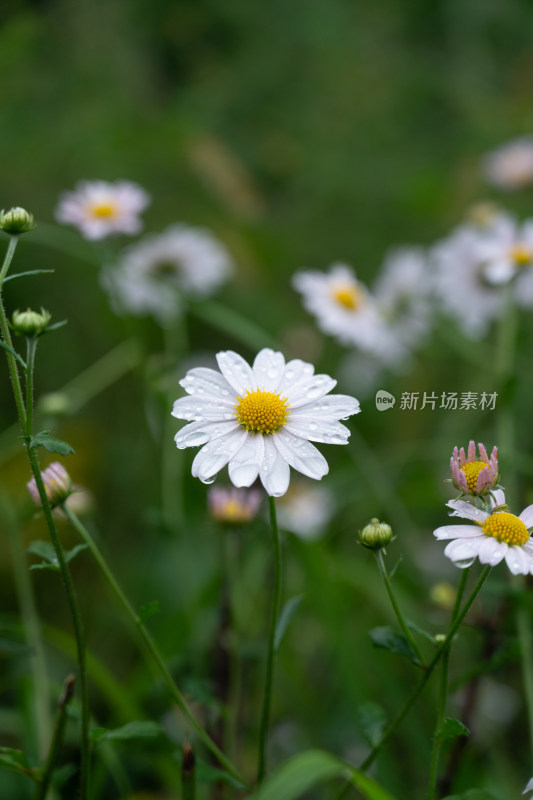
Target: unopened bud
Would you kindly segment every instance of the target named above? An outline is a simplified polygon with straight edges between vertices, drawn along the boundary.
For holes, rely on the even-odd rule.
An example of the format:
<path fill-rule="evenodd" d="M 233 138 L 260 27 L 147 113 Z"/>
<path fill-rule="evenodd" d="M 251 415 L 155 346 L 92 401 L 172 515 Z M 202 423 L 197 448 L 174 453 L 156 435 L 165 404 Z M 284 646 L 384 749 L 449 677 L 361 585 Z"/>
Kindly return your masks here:
<path fill-rule="evenodd" d="M 44 486 L 46 494 L 51 506 L 54 507 L 64 502 L 72 493 L 74 489 L 71 479 L 64 467 L 58 462 L 52 462 L 45 470 L 41 472 L 41 476 Z M 41 500 L 35 479 L 33 478 L 26 484 L 29 492 L 35 502 L 41 506 Z"/>
<path fill-rule="evenodd" d="M 39 313 L 28 308 L 27 310 L 22 312 L 18 310 L 13 313 L 12 320 L 12 326 L 15 332 L 21 336 L 34 337 L 38 336 L 43 333 L 48 326 L 51 320 L 51 314 L 42 307 Z"/>
<path fill-rule="evenodd" d="M 369 524 L 366 525 L 358 534 L 359 542 L 364 546 L 375 551 L 382 549 L 388 545 L 393 538 L 393 533 L 391 528 L 387 523 L 381 522 L 376 518 L 372 518 Z"/>
<path fill-rule="evenodd" d="M 0 213 L 0 229 L 11 235 L 18 235 L 29 231 L 34 228 L 34 219 L 32 214 L 20 207 L 15 207 L 6 211 L 2 210 Z"/>

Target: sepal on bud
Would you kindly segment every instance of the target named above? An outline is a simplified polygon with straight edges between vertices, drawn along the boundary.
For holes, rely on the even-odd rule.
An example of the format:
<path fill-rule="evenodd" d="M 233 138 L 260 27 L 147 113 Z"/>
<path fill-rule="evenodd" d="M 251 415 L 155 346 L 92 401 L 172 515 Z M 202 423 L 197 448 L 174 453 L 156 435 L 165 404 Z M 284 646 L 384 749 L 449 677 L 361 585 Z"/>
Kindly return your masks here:
<path fill-rule="evenodd" d="M 18 235 L 30 231 L 35 227 L 33 215 L 21 207 L 14 207 L 6 211 L 2 210 L 0 213 L 0 229 L 10 235 Z"/>
<path fill-rule="evenodd" d="M 36 337 L 41 335 L 48 327 L 51 320 L 51 314 L 42 307 L 40 312 L 33 311 L 29 308 L 22 312 L 17 310 L 13 313 L 12 320 L 12 328 L 18 335 L 29 337 Z"/>
<path fill-rule="evenodd" d="M 358 538 L 360 543 L 369 549 L 376 551 L 385 548 L 390 542 L 394 538 L 392 528 L 387 523 L 381 522 L 376 518 L 372 518 L 370 522 L 363 529 L 358 532 Z"/>

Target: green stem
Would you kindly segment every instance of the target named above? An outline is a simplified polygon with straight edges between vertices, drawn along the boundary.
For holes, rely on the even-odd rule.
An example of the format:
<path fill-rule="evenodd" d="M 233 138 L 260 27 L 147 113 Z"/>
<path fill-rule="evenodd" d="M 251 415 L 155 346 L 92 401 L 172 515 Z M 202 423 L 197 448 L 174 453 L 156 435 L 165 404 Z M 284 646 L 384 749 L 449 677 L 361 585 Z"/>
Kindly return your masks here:
<path fill-rule="evenodd" d="M 26 403 L 25 407 L 26 415 L 26 429 L 30 436 L 33 429 L 33 413 L 34 391 L 34 368 L 37 343 L 37 338 L 33 337 L 27 337 L 26 382 Z"/>
<path fill-rule="evenodd" d="M 4 260 L 2 267 L 0 270 L 0 291 L 4 280 L 7 274 L 12 260 L 15 252 L 18 241 L 18 236 L 15 235 L 10 237 L 9 243 Z"/>
<path fill-rule="evenodd" d="M 44 770 L 42 781 L 36 790 L 35 796 L 36 800 L 45 800 L 53 773 L 60 755 L 63 742 L 65 728 L 67 720 L 67 706 L 72 698 L 74 687 L 75 678 L 72 674 L 65 681 L 63 693 L 59 702 L 48 758 Z"/>
<path fill-rule="evenodd" d="M 137 629 L 143 642 L 164 679 L 176 704 L 188 722 L 205 745 L 213 754 L 228 773 L 245 785 L 243 778 L 200 725 L 189 709 L 183 696 L 170 673 L 156 644 L 141 619 L 132 606 L 122 590 L 103 555 L 89 532 L 75 514 L 69 509 L 68 505 L 63 504 L 62 509 L 73 526 L 87 545 L 116 597 Z"/>
<path fill-rule="evenodd" d="M 440 751 L 442 744 L 442 740 L 440 734 L 444 721 L 448 689 L 448 684 L 449 666 L 451 647 L 451 640 L 442 657 L 441 677 L 437 710 L 437 715 L 434 734 L 430 765 L 430 771 L 428 787 L 428 800 L 434 800 L 437 783 L 438 766 Z M 469 568 L 463 570 L 451 617 L 451 624 L 454 624 L 458 614 L 462 597 L 468 578 Z"/>
<path fill-rule="evenodd" d="M 464 606 L 451 623 L 445 639 L 441 646 L 429 663 L 421 679 L 397 716 L 385 730 L 380 741 L 375 745 L 359 769 L 364 771 L 372 764 L 382 747 L 402 721 L 424 688 L 435 668 L 447 650 L 454 636 L 464 619 L 491 570 L 491 566 L 486 566 L 483 570 L 470 595 Z"/>
<path fill-rule="evenodd" d="M 0 329 L 3 340 L 7 346 L 13 349 L 13 345 L 9 326 L 4 306 L 2 295 L 2 285 L 15 251 L 18 239 L 16 236 L 11 236 L 8 247 L 0 273 Z M 26 415 L 21 385 L 18 370 L 17 362 L 15 358 L 11 353 L 7 353 L 8 366 L 10 374 L 15 402 L 20 424 L 23 430 L 26 431 Z"/>
<path fill-rule="evenodd" d="M 375 552 L 378 567 L 394 611 L 403 633 L 416 657 L 421 667 L 424 664 L 421 652 L 413 636 L 406 623 L 395 597 L 385 563 L 382 549 Z"/>
<path fill-rule="evenodd" d="M 275 637 L 276 627 L 280 612 L 281 598 L 282 561 L 281 546 L 274 497 L 269 496 L 270 517 L 273 537 L 275 563 L 274 568 L 274 585 L 270 621 L 263 707 L 260 726 L 258 762 L 258 783 L 262 783 L 267 767 L 267 757 L 266 753 L 272 695 L 275 652 Z"/>
<path fill-rule="evenodd" d="M 530 742 L 530 752 L 533 758 L 533 640 L 531 628 L 531 617 L 527 607 L 519 597 L 519 605 L 516 611 L 516 622 L 520 645 L 522 667 L 522 671 L 525 693 Z M 524 577 L 520 577 L 520 582 L 526 591 Z"/>

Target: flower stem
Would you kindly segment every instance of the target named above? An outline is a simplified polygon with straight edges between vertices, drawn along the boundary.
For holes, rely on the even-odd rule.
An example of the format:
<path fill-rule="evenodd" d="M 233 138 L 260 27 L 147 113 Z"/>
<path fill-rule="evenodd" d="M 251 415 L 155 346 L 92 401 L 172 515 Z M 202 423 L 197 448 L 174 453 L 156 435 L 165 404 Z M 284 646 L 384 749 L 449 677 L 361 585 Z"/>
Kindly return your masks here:
<path fill-rule="evenodd" d="M 73 695 L 75 678 L 74 675 L 70 675 L 65 681 L 63 693 L 59 701 L 57 713 L 48 758 L 44 770 L 42 781 L 37 788 L 35 795 L 36 800 L 45 800 L 54 770 L 61 752 L 65 728 L 67 720 L 67 707 Z"/>
<path fill-rule="evenodd" d="M 530 743 L 530 752 L 533 758 L 533 640 L 531 628 L 531 620 L 528 608 L 524 603 L 521 597 L 519 600 L 519 604 L 516 611 L 516 621 L 517 629 L 520 645 L 522 668 L 522 673 L 524 685 L 528 720 Z M 519 581 L 525 589 L 525 582 L 522 576 Z"/>
<path fill-rule="evenodd" d="M 269 496 L 270 517 L 273 537 L 275 563 L 274 568 L 274 586 L 271 610 L 265 681 L 264 699 L 260 726 L 258 764 L 258 783 L 261 783 L 265 775 L 267 764 L 267 757 L 266 753 L 272 695 L 275 651 L 275 637 L 276 627 L 280 611 L 281 595 L 282 560 L 280 539 L 276 513 L 275 501 L 273 497 Z"/>
<path fill-rule="evenodd" d="M 8 248 L 6 252 L 2 266 L 0 270 L 0 291 L 4 280 L 6 276 L 13 258 L 18 241 L 18 236 L 15 235 L 10 237 Z"/>
<path fill-rule="evenodd" d="M 437 712 L 437 716 L 434 734 L 430 765 L 430 772 L 428 788 L 428 800 L 434 800 L 437 783 L 438 764 L 442 740 L 440 733 L 443 725 L 447 699 L 448 687 L 448 679 L 451 644 L 451 640 L 442 657 L 441 676 Z M 452 612 L 450 624 L 453 625 L 457 617 L 459 610 L 462 597 L 468 579 L 469 567 L 462 572 L 460 584 L 458 589 L 454 606 Z"/>
<path fill-rule="evenodd" d="M 359 769 L 364 771 L 372 764 L 382 747 L 396 729 L 408 712 L 424 688 L 435 668 L 447 650 L 454 636 L 464 619 L 491 570 L 491 566 L 485 566 L 468 599 L 461 610 L 452 621 L 444 641 L 428 665 L 424 674 L 399 713 L 385 730 L 380 741 L 375 745 Z"/>
<path fill-rule="evenodd" d="M 35 337 L 27 337 L 26 382 L 26 401 L 25 405 L 26 419 L 26 429 L 30 437 L 33 430 L 33 409 L 34 387 L 34 368 L 37 340 Z"/>
<path fill-rule="evenodd" d="M 228 773 L 245 785 L 243 778 L 200 725 L 189 709 L 183 696 L 170 673 L 156 644 L 143 622 L 132 606 L 119 585 L 105 558 L 89 532 L 80 520 L 69 508 L 67 504 L 63 504 L 62 509 L 72 525 L 87 545 L 116 597 L 137 629 L 143 642 L 163 677 L 173 698 L 183 715 L 205 745 L 213 754 Z"/>
<path fill-rule="evenodd" d="M 403 633 L 419 663 L 422 668 L 424 664 L 421 652 L 413 636 L 406 623 L 395 597 L 385 563 L 382 550 L 377 550 L 375 554 L 380 574 L 383 579 L 386 589 L 394 611 Z"/>
<path fill-rule="evenodd" d="M 0 329 L 3 340 L 8 347 L 13 349 L 13 345 L 11 335 L 2 297 L 2 287 L 3 281 L 7 273 L 15 251 L 18 240 L 18 237 L 12 235 L 8 247 L 0 273 Z M 16 358 L 10 353 L 7 353 L 8 366 L 12 383 L 13 393 L 20 424 L 24 432 L 26 429 L 26 414 Z"/>

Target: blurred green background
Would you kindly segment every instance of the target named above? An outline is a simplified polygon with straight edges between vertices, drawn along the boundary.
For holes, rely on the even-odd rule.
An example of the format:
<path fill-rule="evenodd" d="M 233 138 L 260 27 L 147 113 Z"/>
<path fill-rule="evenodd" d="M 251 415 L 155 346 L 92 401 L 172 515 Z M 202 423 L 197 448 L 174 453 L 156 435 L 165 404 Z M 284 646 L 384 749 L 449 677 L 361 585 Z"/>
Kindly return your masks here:
<path fill-rule="evenodd" d="M 206 488 L 190 477 L 191 453 L 175 453 L 169 404 L 182 393 L 177 381 L 189 367 L 222 348 L 233 348 L 252 359 L 261 342 L 249 346 L 193 307 L 185 323 L 188 345 L 177 331 L 172 351 L 154 321 L 116 318 L 98 281 L 99 264 L 110 254 L 53 222 L 58 195 L 82 179 L 131 179 L 149 190 L 154 200 L 144 216 L 146 231 L 159 231 L 177 220 L 209 227 L 227 244 L 237 264 L 237 277 L 218 300 L 268 333 L 289 356 L 300 356 L 334 376 L 347 351 L 318 333 L 289 282 L 300 267 L 324 269 L 337 259 L 352 264 L 363 281 L 373 282 L 388 248 L 401 243 L 431 244 L 459 221 L 470 204 L 496 195 L 484 186 L 479 163 L 484 153 L 513 137 L 533 131 L 533 5 L 525 0 L 352 1 L 342 0 L 253 3 L 240 0 L 4 1 L 0 10 L 1 208 L 20 204 L 36 214 L 38 228 L 21 240 L 13 269 L 53 268 L 56 274 L 11 283 L 4 292 L 8 309 L 44 306 L 69 326 L 41 342 L 37 370 L 37 394 L 55 392 L 125 340 L 135 340 L 136 366 L 130 370 L 127 350 L 116 355 L 107 386 L 89 375 L 73 414 L 41 419 L 77 450 L 67 463 L 73 479 L 94 494 L 93 524 L 109 557 L 137 606 L 159 598 L 162 611 L 150 623 L 191 698 L 213 713 L 212 642 L 216 629 L 221 533 L 207 517 Z M 349 425 L 355 433 L 348 448 L 323 448 L 332 470 L 324 481 L 338 500 L 326 538 L 309 544 L 287 534 L 285 596 L 305 595 L 280 657 L 274 712 L 273 764 L 306 747 L 325 747 L 357 763 L 365 747 L 358 720 L 365 701 L 379 702 L 391 718 L 411 687 L 413 666 L 373 648 L 366 632 L 374 625 L 394 624 L 370 554 L 356 545 L 355 531 L 375 515 L 392 523 L 398 538 L 390 547 L 390 563 L 404 557 L 395 581 L 409 616 L 436 634 L 448 619 L 428 598 L 433 582 L 458 576 L 430 535 L 433 527 L 445 524 L 447 466 L 452 447 L 475 439 L 496 445 L 499 412 L 377 412 L 371 396 Z M 523 316 L 518 337 L 523 358 L 506 387 L 495 385 L 493 336 L 481 343 L 464 342 L 451 326 L 427 342 L 411 374 L 385 379 L 389 391 L 496 391 L 519 424 L 520 452 L 502 454 L 502 466 L 519 471 L 513 499 L 521 508 L 533 500 L 530 415 L 532 386 L 527 357 L 533 342 L 532 324 Z M 119 681 L 114 694 L 93 677 L 95 716 L 106 727 L 128 721 L 128 712 L 164 719 L 178 744 L 185 735 L 161 687 L 146 670 L 129 639 L 127 629 L 87 555 L 73 567 L 86 617 L 89 648 Z M 504 617 L 496 647 L 508 654 L 480 688 L 493 704 L 512 709 L 505 720 L 478 703 L 475 729 L 453 789 L 488 788 L 500 800 L 520 793 L 531 772 L 512 617 Z M 233 587 L 246 675 L 239 760 L 253 773 L 261 662 L 269 598 L 270 541 L 267 523 L 260 519 L 248 530 L 233 534 Z M 433 721 L 430 689 L 375 772 L 396 797 L 423 797 Z M 41 519 L 31 520 L 24 485 L 29 476 L 19 445 L 6 365 L 0 362 L 0 476 L 3 495 L 20 510 L 24 540 L 45 537 Z M 0 739 L 15 747 L 32 740 L 28 658 L 19 656 L 0 663 Z M 41 612 L 48 625 L 47 649 L 56 686 L 72 666 L 55 630 L 71 631 L 57 576 L 32 572 Z M 180 771 L 170 746 L 119 752 L 134 790 L 173 791 Z M 507 597 L 505 574 L 493 575 L 483 605 L 485 625 L 459 644 L 457 675 L 482 659 L 490 620 Z M 17 636 L 17 604 L 7 537 L 0 538 L 0 599 L 4 627 Z M 180 519 L 169 522 L 161 503 L 161 475 L 172 458 L 177 497 L 185 498 Z M 513 211 L 528 215 L 533 193 L 528 189 L 505 200 Z M 24 784 L 0 771 L 6 798 L 26 798 Z M 100 798 L 118 797 L 116 786 L 99 763 Z M 77 540 L 64 526 L 66 545 Z"/>

